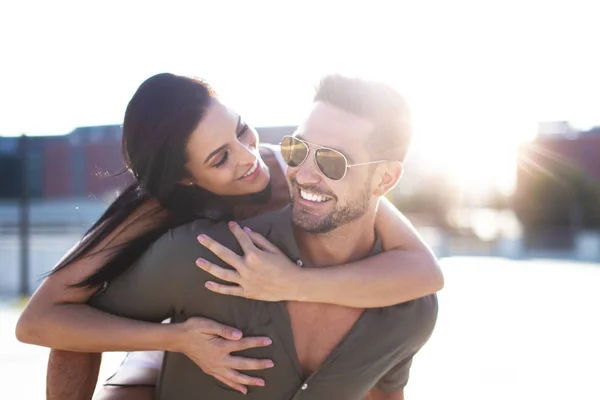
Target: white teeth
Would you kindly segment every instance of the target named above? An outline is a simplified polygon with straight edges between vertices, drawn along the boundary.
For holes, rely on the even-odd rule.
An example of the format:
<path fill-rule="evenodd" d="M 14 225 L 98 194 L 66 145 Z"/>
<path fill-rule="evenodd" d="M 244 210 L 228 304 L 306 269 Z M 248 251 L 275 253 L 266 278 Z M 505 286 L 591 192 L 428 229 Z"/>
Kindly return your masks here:
<path fill-rule="evenodd" d="M 314 202 L 323 202 L 328 200 L 328 198 L 326 197 L 310 193 L 300 190 L 300 194 L 303 199 Z"/>
<path fill-rule="evenodd" d="M 250 175 L 256 170 L 258 166 L 258 162 L 255 162 L 255 163 L 249 171 L 244 175 L 242 176 L 245 177 L 246 177 Z"/>

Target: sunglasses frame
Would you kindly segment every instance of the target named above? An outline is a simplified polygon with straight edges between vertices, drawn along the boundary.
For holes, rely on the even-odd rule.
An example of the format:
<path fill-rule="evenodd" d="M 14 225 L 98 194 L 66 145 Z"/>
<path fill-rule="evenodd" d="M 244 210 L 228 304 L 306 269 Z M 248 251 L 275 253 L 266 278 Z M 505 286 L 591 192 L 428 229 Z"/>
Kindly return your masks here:
<path fill-rule="evenodd" d="M 366 162 L 361 163 L 349 164 L 347 157 L 339 151 L 328 147 L 309 142 L 305 140 L 289 135 L 285 135 L 282 139 L 280 143 L 280 148 L 282 142 L 287 138 L 297 141 L 305 145 L 308 150 L 303 160 L 294 167 L 290 166 L 286 160 L 286 163 L 289 167 L 296 168 L 301 166 L 308 158 L 311 151 L 311 145 L 317 148 L 313 149 L 313 157 L 317 168 L 322 175 L 326 178 L 333 181 L 338 181 L 343 179 L 347 174 L 348 169 L 354 167 L 394 161 L 395 160 L 381 160 Z M 331 151 L 341 155 L 345 163 L 346 168 L 345 168 L 343 176 L 339 179 L 335 179 L 328 177 L 320 167 L 317 161 L 317 153 L 320 149 Z"/>

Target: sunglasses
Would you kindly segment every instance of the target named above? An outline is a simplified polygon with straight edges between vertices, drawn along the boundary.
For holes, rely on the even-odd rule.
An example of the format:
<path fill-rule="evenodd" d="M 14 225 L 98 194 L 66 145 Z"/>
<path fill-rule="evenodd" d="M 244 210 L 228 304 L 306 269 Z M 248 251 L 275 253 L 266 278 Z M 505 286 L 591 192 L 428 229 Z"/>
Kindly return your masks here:
<path fill-rule="evenodd" d="M 343 179 L 346 175 L 348 168 L 386 162 L 391 160 L 381 160 L 362 163 L 350 164 L 344 154 L 336 150 L 311 143 L 292 136 L 284 136 L 280 144 L 281 152 L 283 158 L 289 167 L 297 167 L 304 163 L 308 157 L 310 150 L 309 143 L 318 148 L 314 149 L 314 157 L 315 163 L 321 173 L 326 177 L 331 180 L 337 181 Z"/>

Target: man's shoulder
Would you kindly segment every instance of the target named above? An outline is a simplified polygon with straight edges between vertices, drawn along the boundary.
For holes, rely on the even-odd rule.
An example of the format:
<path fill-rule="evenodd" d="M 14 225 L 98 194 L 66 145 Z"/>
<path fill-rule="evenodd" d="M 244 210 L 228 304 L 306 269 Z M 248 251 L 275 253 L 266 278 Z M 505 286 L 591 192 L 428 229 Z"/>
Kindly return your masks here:
<path fill-rule="evenodd" d="M 401 310 L 406 307 L 407 316 L 425 327 L 430 327 L 432 330 L 437 318 L 438 310 L 438 301 L 437 294 L 432 294 L 401 304 L 392 307 Z"/>
<path fill-rule="evenodd" d="M 212 230 L 222 229 L 222 225 L 227 225 L 223 222 L 219 222 L 208 219 L 199 219 L 171 229 L 155 241 L 150 249 L 156 251 L 163 251 L 169 249 L 181 250 L 181 249 L 192 245 L 195 247 L 198 245 L 197 236 Z"/>
<path fill-rule="evenodd" d="M 200 245 L 197 239 L 198 235 L 205 234 L 223 245 L 235 251 L 239 251 L 237 241 L 229 228 L 228 221 L 216 221 L 205 219 L 199 219 L 170 230 L 155 241 L 146 253 L 146 257 L 154 257 L 161 254 L 163 258 L 186 256 L 188 259 L 193 252 L 194 260 L 199 256 L 205 256 L 201 253 L 211 253 L 205 247 Z M 286 213 L 285 209 L 270 212 L 244 220 L 237 221 L 241 227 L 247 227 L 271 240 L 282 232 L 288 230 L 289 218 Z"/>
<path fill-rule="evenodd" d="M 438 300 L 436 294 L 432 294 L 414 300 L 385 308 L 384 313 L 386 316 L 385 320 L 394 328 L 404 331 L 407 335 L 415 340 L 417 345 L 421 345 L 428 340 L 433 331 L 436 324 L 438 313 Z"/>
<path fill-rule="evenodd" d="M 291 217 L 289 207 L 291 206 L 287 206 L 277 210 L 267 212 L 263 214 L 246 219 L 237 221 L 239 225 L 243 227 L 246 226 L 256 232 L 263 234 L 265 237 L 291 229 Z"/>

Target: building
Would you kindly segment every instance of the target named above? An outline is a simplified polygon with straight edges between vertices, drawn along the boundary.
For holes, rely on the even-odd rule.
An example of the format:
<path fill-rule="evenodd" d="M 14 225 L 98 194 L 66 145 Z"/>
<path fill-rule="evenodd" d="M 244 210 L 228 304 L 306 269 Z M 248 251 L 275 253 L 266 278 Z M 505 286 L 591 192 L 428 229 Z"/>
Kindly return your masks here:
<path fill-rule="evenodd" d="M 79 127 L 69 134 L 58 136 L 14 137 L 0 138 L 0 199 L 8 200 L 20 198 L 24 174 L 21 169 L 23 156 L 25 161 L 26 180 L 30 197 L 34 199 L 53 199 L 82 197 L 103 198 L 111 195 L 120 188 L 124 187 L 131 178 L 125 170 L 121 149 L 122 126 L 118 125 Z M 291 126 L 258 128 L 261 140 L 271 143 L 278 143 L 282 136 L 293 133 L 295 127 Z"/>
<path fill-rule="evenodd" d="M 572 129 L 565 129 L 565 124 L 555 124 L 549 129 L 539 134 L 534 140 L 520 149 L 515 196 L 515 209 L 524 227 L 526 244 L 531 247 L 566 248 L 575 246 L 575 239 L 581 232 L 594 230 L 600 228 L 600 156 L 600 127 L 585 131 L 576 131 Z"/>
<path fill-rule="evenodd" d="M 562 165 L 576 168 L 585 174 L 588 179 L 600 183 L 600 126 L 587 131 L 577 131 L 565 127 L 564 123 L 559 126 L 564 129 L 548 131 L 548 124 L 544 124 L 545 129 L 531 142 L 521 148 L 519 159 L 520 166 L 517 183 L 526 184 L 530 175 L 536 170 L 551 170 L 553 165 Z M 554 129 L 559 125 L 554 124 Z"/>

